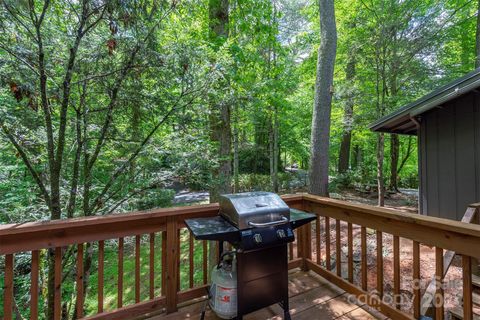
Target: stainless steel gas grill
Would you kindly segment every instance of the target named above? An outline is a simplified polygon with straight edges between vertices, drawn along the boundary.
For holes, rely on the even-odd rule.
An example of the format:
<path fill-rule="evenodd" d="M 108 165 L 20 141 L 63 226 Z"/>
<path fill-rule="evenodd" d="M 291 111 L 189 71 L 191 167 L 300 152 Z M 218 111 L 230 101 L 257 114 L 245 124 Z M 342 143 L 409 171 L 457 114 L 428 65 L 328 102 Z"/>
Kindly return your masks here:
<path fill-rule="evenodd" d="M 266 192 L 249 192 L 251 193 L 230 194 L 221 196 L 220 203 L 220 215 L 212 218 L 189 219 L 184 222 L 197 240 L 214 240 L 219 242 L 220 251 L 223 247 L 223 242 L 227 241 L 235 248 L 236 260 L 237 288 L 237 319 L 242 319 L 243 315 L 271 305 L 277 303 L 281 305 L 284 311 L 284 318 L 290 320 L 288 296 L 288 261 L 287 244 L 295 239 L 293 230 L 315 219 L 316 215 L 289 208 L 286 204 L 277 194 Z"/>

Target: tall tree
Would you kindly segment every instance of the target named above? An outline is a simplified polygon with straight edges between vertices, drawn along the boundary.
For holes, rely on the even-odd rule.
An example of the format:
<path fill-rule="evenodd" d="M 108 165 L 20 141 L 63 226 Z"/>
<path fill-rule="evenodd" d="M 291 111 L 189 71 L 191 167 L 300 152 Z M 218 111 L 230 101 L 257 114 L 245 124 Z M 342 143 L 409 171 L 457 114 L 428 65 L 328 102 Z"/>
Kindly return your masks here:
<path fill-rule="evenodd" d="M 1 74 L 15 89 L 11 93 L 20 92 L 6 110 L 0 105 L 0 126 L 2 138 L 6 138 L 32 177 L 50 219 L 56 219 L 112 213 L 127 200 L 157 185 L 158 181 L 139 179 L 139 168 L 133 164 L 144 156 L 144 152 L 172 114 L 190 104 L 205 89 L 197 86 L 192 73 L 202 69 L 192 52 L 177 52 L 174 57 L 158 43 L 162 34 L 157 32 L 159 28 L 165 30 L 172 25 L 162 23 L 169 18 L 173 24 L 172 13 L 177 7 L 169 3 L 136 2 L 118 6 L 109 1 L 91 1 L 85 0 L 69 3 L 48 1 L 25 1 L 17 6 L 9 1 L 2 1 L 0 9 L 0 29 L 11 28 L 16 30 L 16 37 L 0 33 Z M 48 252 L 47 300 L 46 319 L 53 319 L 54 271 L 54 250 Z M 123 125 L 134 109 L 140 112 L 139 108 L 151 114 L 148 120 L 138 118 L 136 136 L 132 138 L 130 127 Z M 87 246 L 84 281 L 88 283 L 92 252 Z M 63 257 L 64 265 L 69 265 L 74 252 L 70 249 Z M 149 85 L 158 87 L 158 91 L 142 96 Z M 164 62 L 177 60 L 182 58 L 182 64 Z M 115 150 L 113 156 L 106 150 Z M 169 48 L 176 45 L 171 41 Z M 168 82 L 163 79 L 176 79 Z"/>
<path fill-rule="evenodd" d="M 329 158 L 330 129 L 332 96 L 333 92 L 333 77 L 336 54 L 337 42 L 337 37 L 334 4 L 334 0 L 319 0 L 320 30 L 320 44 L 317 57 L 317 74 L 316 78 L 311 135 L 311 152 L 309 174 L 309 189 L 310 193 L 324 196 L 328 196 Z"/>
<path fill-rule="evenodd" d="M 338 173 L 345 173 L 349 169 L 350 165 L 350 156 L 352 132 L 353 127 L 354 97 L 354 93 L 352 88 L 354 88 L 355 70 L 355 53 L 351 51 L 349 53 L 348 59 L 345 70 L 345 77 L 346 83 L 349 89 L 346 97 L 345 98 L 344 112 L 343 119 L 343 130 L 339 154 L 338 169 Z"/>
<path fill-rule="evenodd" d="M 210 113 L 209 117 L 210 125 L 210 136 L 216 150 L 216 154 L 218 157 L 218 164 L 212 169 L 212 179 L 210 187 L 210 202 L 217 202 L 218 198 L 221 193 L 231 193 L 231 177 L 232 173 L 231 158 L 231 117 L 230 102 L 224 97 L 225 82 L 221 81 L 210 98 Z M 209 0 L 209 19 L 210 41 L 214 49 L 218 50 L 225 42 L 228 38 L 229 32 L 229 0 Z"/>

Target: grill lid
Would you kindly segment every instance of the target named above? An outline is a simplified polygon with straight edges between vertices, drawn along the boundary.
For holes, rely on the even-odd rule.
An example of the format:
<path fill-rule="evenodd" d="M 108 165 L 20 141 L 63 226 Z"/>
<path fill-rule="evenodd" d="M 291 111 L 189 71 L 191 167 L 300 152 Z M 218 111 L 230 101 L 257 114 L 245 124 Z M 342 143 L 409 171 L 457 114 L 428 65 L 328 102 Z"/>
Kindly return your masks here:
<path fill-rule="evenodd" d="M 234 225 L 240 229 L 244 229 L 252 227 L 265 227 L 288 222 L 290 218 L 290 209 L 286 204 L 277 194 L 268 192 L 248 192 L 246 193 L 220 195 L 220 214 L 227 219 Z"/>

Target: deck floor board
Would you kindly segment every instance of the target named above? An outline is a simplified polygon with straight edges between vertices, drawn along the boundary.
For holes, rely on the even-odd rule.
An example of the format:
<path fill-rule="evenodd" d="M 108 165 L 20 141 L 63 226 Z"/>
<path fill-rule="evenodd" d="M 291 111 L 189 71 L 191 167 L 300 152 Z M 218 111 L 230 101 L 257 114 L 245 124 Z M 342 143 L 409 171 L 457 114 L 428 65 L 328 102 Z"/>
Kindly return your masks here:
<path fill-rule="evenodd" d="M 386 317 L 364 305 L 360 305 L 355 299 L 349 299 L 349 294 L 315 274 L 308 272 L 294 271 L 289 274 L 290 311 L 293 320 L 308 320 L 312 319 L 325 320 L 334 319 L 343 320 L 356 319 L 363 320 L 386 319 Z M 198 301 L 180 308 L 178 312 L 166 315 L 162 314 L 149 318 L 151 320 L 190 319 L 200 319 L 200 314 L 205 302 L 196 300 Z M 274 305 L 260 310 L 243 317 L 247 320 L 260 320 L 267 319 L 276 320 L 283 319 L 282 314 L 282 310 L 279 305 Z M 207 308 L 205 320 L 220 320 L 212 311 Z"/>

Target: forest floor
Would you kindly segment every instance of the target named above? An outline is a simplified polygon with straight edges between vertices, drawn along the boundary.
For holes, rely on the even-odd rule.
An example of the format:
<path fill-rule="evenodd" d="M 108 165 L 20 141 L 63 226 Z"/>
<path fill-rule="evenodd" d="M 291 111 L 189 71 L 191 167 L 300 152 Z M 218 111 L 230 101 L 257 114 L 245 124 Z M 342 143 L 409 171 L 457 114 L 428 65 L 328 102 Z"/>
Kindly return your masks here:
<path fill-rule="evenodd" d="M 415 189 L 400 189 L 400 193 L 387 193 L 385 200 L 385 207 L 411 213 L 418 213 L 418 191 Z M 377 192 L 364 192 L 356 190 L 342 190 L 337 193 L 331 193 L 329 197 L 353 203 L 358 203 L 372 205 L 376 206 L 378 201 Z"/>

